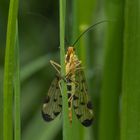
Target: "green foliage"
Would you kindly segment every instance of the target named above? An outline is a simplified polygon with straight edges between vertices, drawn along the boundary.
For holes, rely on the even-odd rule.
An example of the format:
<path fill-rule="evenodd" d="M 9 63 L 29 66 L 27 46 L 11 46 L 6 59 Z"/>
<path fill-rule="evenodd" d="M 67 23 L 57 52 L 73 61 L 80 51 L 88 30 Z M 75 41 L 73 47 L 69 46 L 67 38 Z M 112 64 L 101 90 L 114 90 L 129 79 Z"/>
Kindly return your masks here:
<path fill-rule="evenodd" d="M 99 140 L 118 140 L 119 138 L 119 98 L 121 93 L 122 81 L 122 75 L 123 45 L 123 17 L 123 1 L 118 1 L 118 5 L 116 5 L 116 1 L 114 0 L 106 0 L 106 7 L 107 19 L 111 21 L 107 24 L 107 33 L 105 43 L 105 52 L 104 61 L 103 78 L 101 96 L 100 114 L 99 135 Z M 115 8 L 114 9 L 110 7 L 110 5 Z M 114 17 L 116 17 L 115 19 L 114 21 Z"/>
<path fill-rule="evenodd" d="M 61 75 L 65 75 L 65 21 L 66 5 L 66 0 L 60 0 L 59 6 L 60 8 L 60 54 L 61 70 Z M 64 83 L 63 79 L 61 83 L 62 85 L 62 94 L 63 104 L 62 102 L 63 107 L 62 112 L 63 118 L 62 116 L 63 122 L 63 139 L 65 140 L 69 140 L 71 139 L 71 135 L 70 130 L 71 132 L 70 125 L 68 118 L 68 99 L 67 94 L 65 81 Z"/>
<path fill-rule="evenodd" d="M 108 0 L 102 1 L 90 0 L 86 1 L 82 0 L 75 0 L 71 1 L 61 0 L 56 2 L 50 0 L 44 1 L 35 0 L 21 1 L 19 10 L 18 23 L 17 27 L 17 22 L 18 0 L 10 0 L 9 4 L 4 0 L 0 1 L 0 15 L 1 23 L 0 28 L 1 32 L 0 65 L 0 125 L 0 140 L 21 140 L 19 139 L 28 140 L 32 139 L 37 140 L 63 140 L 124 140 L 140 140 L 139 130 L 140 132 L 140 110 L 139 112 L 140 100 L 139 86 L 140 80 L 140 57 L 140 30 L 139 26 L 140 22 L 140 6 L 138 0 Z M 62 114 L 53 121 L 49 123 L 44 122 L 41 115 L 41 108 L 48 91 L 51 82 L 55 75 L 55 71 L 48 61 L 53 60 L 61 64 L 61 75 L 65 76 L 65 62 L 64 64 L 66 50 L 65 43 L 71 42 L 69 45 L 71 45 L 83 31 L 93 24 L 103 20 L 109 20 L 109 22 L 96 26 L 90 31 L 83 36 L 75 46 L 77 56 L 82 62 L 88 85 L 88 91 L 93 103 L 93 110 L 95 115 L 95 119 L 91 128 L 84 128 L 77 119 L 73 110 L 73 121 L 71 126 L 68 119 L 68 107 L 66 85 L 62 79 L 63 110 Z M 6 25 L 7 27 L 7 36 L 6 33 Z M 65 39 L 68 35 L 67 42 Z M 8 10 L 9 14 L 7 19 Z"/>
<path fill-rule="evenodd" d="M 121 121 L 121 140 L 140 140 L 140 134 L 139 136 L 140 128 L 140 123 L 139 125 L 140 119 L 140 113 L 139 109 L 140 103 L 140 89 L 139 91 L 140 76 L 140 30 L 139 26 L 140 22 L 140 3 L 136 0 L 132 1 L 128 0 L 126 0 L 125 5 L 125 15 L 124 22 L 125 20 L 124 37 L 124 50 L 123 69 L 122 98 L 122 102 Z"/>
<path fill-rule="evenodd" d="M 10 3 L 9 10 L 8 23 L 7 30 L 6 47 L 5 59 L 4 76 L 4 84 L 3 101 L 4 105 L 3 106 L 3 140 L 12 140 L 13 138 L 13 102 L 13 82 L 16 68 L 15 70 L 15 60 L 19 58 L 15 57 L 15 51 L 17 32 L 16 24 L 17 20 L 18 6 L 18 0 L 11 0 Z M 16 126 L 18 125 L 17 123 Z M 15 130 L 17 130 L 16 128 Z M 16 134 L 16 132 L 14 133 Z M 18 136 L 14 136 L 16 137 Z"/>
<path fill-rule="evenodd" d="M 21 124 L 20 117 L 21 119 L 20 114 L 20 65 L 19 54 L 19 50 L 18 35 L 18 27 L 16 27 L 16 33 L 17 31 L 16 35 L 15 54 L 15 68 L 14 83 L 13 81 L 14 85 L 14 119 L 15 117 L 14 126 L 14 136 L 15 140 L 20 140 L 21 138 Z"/>
<path fill-rule="evenodd" d="M 94 5 L 95 1 L 94 0 L 85 2 L 86 1 L 76 0 L 78 1 L 73 0 L 72 10 L 73 16 L 73 20 L 72 20 L 74 24 L 73 23 L 72 37 L 71 41 L 72 43 L 75 42 L 75 41 L 79 35 L 91 25 L 93 24 L 92 22 L 92 18 L 94 10 Z M 87 58 L 88 50 L 90 46 L 89 47 L 89 43 L 88 36 L 89 38 L 89 33 L 87 33 L 82 36 L 75 46 L 76 51 L 79 59 L 82 60 L 82 64 L 84 68 L 85 73 L 86 71 L 86 76 L 88 75 L 87 71 L 89 68 L 88 61 L 89 63 L 89 58 Z M 76 117 L 74 115 L 75 115 L 74 111 L 73 113 L 73 123 L 72 127 L 73 131 L 72 139 L 81 139 L 79 140 L 93 139 L 92 134 L 90 136 L 90 130 L 93 131 L 89 128 L 85 128 L 78 122 Z M 86 8 L 86 13 L 83 9 L 86 7 L 90 7 L 87 9 Z M 90 79 L 86 79 L 88 83 L 90 83 Z M 77 133 L 75 133 L 75 128 L 77 131 Z"/>

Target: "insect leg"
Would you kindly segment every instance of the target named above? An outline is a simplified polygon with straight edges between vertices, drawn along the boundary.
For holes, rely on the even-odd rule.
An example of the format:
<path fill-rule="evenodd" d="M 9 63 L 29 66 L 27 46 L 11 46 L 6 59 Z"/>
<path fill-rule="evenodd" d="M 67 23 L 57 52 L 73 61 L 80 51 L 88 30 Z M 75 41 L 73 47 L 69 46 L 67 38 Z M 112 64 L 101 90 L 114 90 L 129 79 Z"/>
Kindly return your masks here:
<path fill-rule="evenodd" d="M 81 63 L 83 62 L 79 61 L 78 62 L 76 65 L 77 68 L 80 64 L 81 66 Z"/>
<path fill-rule="evenodd" d="M 69 111 L 69 115 L 67 116 L 69 116 L 69 120 L 71 124 L 72 122 L 72 106 L 73 96 L 72 96 L 69 98 L 70 100 L 68 100 Z M 72 99 L 70 99 L 70 98 L 71 98 Z"/>
<path fill-rule="evenodd" d="M 61 84 L 61 80 L 59 80 L 58 83 L 60 89 L 61 95 L 62 93 Z"/>
<path fill-rule="evenodd" d="M 55 69 L 60 75 L 60 71 L 61 67 L 59 64 L 52 60 L 50 60 L 51 65 L 55 68 Z"/>
<path fill-rule="evenodd" d="M 83 67 L 79 67 L 74 69 L 77 71 L 78 70 L 83 70 L 85 68 Z"/>

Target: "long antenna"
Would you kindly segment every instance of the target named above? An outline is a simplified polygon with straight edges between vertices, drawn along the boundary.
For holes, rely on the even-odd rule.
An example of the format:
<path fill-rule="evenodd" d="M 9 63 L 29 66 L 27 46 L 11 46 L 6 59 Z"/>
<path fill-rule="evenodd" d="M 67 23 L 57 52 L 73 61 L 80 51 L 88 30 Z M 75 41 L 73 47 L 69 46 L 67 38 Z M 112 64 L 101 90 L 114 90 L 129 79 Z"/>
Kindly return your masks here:
<path fill-rule="evenodd" d="M 83 35 L 89 31 L 94 27 L 99 24 L 106 22 L 110 22 L 108 20 L 104 20 L 99 22 L 98 22 L 94 24 L 88 28 L 83 32 L 82 32 L 73 44 L 72 46 L 76 46 L 75 45 Z"/>

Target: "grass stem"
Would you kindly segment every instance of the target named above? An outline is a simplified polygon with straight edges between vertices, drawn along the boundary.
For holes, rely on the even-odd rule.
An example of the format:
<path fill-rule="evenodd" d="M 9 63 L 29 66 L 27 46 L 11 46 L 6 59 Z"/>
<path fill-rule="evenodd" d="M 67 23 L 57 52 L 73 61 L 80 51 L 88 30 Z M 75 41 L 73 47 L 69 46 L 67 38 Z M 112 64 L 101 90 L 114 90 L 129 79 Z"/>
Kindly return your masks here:
<path fill-rule="evenodd" d="M 15 54 L 16 36 L 16 24 L 18 9 L 18 0 L 11 0 L 10 3 L 9 11 L 8 22 L 7 32 L 6 45 L 5 61 L 4 74 L 4 88 L 3 97 L 4 105 L 3 112 L 4 110 L 3 117 L 3 140 L 13 140 L 13 84 L 15 68 Z"/>

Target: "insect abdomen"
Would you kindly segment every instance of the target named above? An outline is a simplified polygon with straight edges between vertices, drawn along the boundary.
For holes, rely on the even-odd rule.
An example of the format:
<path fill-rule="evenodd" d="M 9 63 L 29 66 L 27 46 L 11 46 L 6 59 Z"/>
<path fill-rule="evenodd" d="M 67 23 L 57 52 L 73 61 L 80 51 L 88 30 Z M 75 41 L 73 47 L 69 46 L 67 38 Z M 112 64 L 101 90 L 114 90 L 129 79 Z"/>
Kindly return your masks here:
<path fill-rule="evenodd" d="M 75 85 L 73 81 L 75 80 L 75 75 L 71 75 L 71 77 L 67 78 L 67 87 L 68 101 L 69 115 L 69 120 L 71 124 L 72 122 L 72 105 L 73 97 L 75 90 Z"/>

